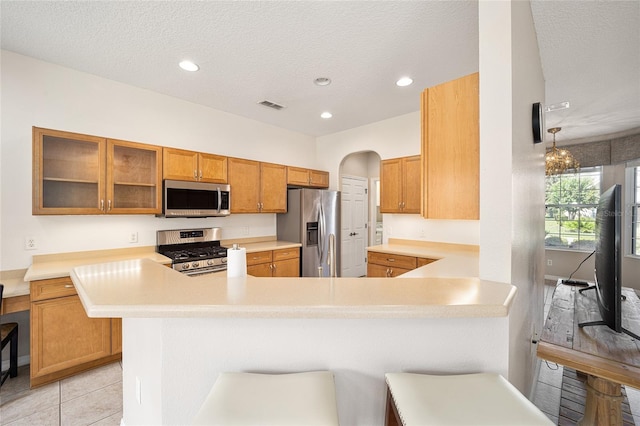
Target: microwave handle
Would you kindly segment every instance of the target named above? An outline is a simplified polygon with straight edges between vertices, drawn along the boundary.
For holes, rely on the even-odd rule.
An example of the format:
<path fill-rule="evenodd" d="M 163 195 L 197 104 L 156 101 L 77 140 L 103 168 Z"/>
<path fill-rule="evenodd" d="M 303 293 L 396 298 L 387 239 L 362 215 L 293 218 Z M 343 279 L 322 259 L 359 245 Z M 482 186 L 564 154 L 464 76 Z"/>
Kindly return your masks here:
<path fill-rule="evenodd" d="M 222 205 L 221 195 L 221 191 L 219 186 L 217 189 L 218 197 L 217 195 L 218 201 L 218 203 L 217 212 L 220 213 Z"/>

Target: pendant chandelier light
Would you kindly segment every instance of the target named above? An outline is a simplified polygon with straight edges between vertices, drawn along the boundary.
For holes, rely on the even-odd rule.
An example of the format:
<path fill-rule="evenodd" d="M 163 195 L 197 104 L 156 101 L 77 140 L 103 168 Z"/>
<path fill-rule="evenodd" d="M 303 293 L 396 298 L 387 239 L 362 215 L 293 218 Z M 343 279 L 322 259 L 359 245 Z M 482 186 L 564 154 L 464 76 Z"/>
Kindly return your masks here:
<path fill-rule="evenodd" d="M 568 170 L 579 169 L 580 165 L 579 163 L 567 149 L 558 149 L 556 146 L 556 134 L 561 130 L 560 126 L 548 129 L 548 132 L 553 134 L 553 146 L 546 151 L 545 162 L 545 173 L 547 176 L 561 174 Z"/>

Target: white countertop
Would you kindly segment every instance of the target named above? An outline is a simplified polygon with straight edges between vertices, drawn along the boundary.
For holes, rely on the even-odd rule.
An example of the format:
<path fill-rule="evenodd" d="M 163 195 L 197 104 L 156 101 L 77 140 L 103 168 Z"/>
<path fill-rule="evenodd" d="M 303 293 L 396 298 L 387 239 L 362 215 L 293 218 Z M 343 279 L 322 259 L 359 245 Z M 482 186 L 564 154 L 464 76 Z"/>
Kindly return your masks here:
<path fill-rule="evenodd" d="M 399 255 L 412 256 L 438 260 L 400 275 L 403 278 L 448 277 L 477 277 L 479 273 L 479 246 L 469 245 L 452 244 L 396 239 L 390 239 L 389 243 L 375 246 L 368 247 L 366 250 Z"/>
<path fill-rule="evenodd" d="M 239 247 L 245 247 L 247 253 L 252 253 L 261 251 L 276 250 L 280 249 L 297 248 L 302 246 L 300 243 L 296 243 L 284 241 L 266 241 L 262 242 L 257 242 L 244 244 L 240 242 Z"/>
<path fill-rule="evenodd" d="M 5 298 L 22 296 L 30 294 L 30 288 L 29 283 L 24 281 L 24 277 L 26 270 L 22 269 L 18 270 L 0 271 L 0 281 L 4 286 L 2 298 Z"/>
<path fill-rule="evenodd" d="M 140 259 L 74 267 L 71 273 L 71 277 L 89 317 L 176 317 L 293 318 L 404 318 L 499 317 L 506 316 L 517 289 L 512 285 L 469 278 L 263 278 L 251 277 L 230 279 L 208 275 L 189 277 L 146 259 Z"/>
<path fill-rule="evenodd" d="M 28 283 L 30 281 L 70 276 L 70 271 L 76 266 L 93 264 L 111 261 L 127 260 L 134 259 L 149 259 L 155 262 L 163 264 L 171 264 L 170 259 L 156 252 L 154 247 L 148 247 L 137 249 L 119 249 L 68 253 L 34 256 L 34 260 L 24 276 L 23 280 Z"/>

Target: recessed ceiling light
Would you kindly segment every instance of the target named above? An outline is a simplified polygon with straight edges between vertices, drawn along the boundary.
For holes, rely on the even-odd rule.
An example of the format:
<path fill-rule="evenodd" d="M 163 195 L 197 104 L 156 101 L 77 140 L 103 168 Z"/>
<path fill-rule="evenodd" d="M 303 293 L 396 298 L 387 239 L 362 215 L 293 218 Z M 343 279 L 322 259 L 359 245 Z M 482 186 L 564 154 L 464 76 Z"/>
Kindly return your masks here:
<path fill-rule="evenodd" d="M 408 86 L 409 85 L 413 83 L 413 80 L 409 77 L 403 77 L 398 80 L 397 79 L 396 85 L 402 87 Z"/>
<path fill-rule="evenodd" d="M 319 116 L 324 119 L 328 119 L 332 117 L 332 113 L 328 112 L 324 112 Z"/>
<path fill-rule="evenodd" d="M 331 79 L 324 77 L 319 77 L 314 80 L 314 83 L 319 86 L 326 86 L 330 84 L 331 83 Z"/>
<path fill-rule="evenodd" d="M 199 66 L 196 64 L 190 61 L 186 60 L 179 62 L 180 69 L 181 68 L 184 70 L 193 72 L 199 70 Z"/>

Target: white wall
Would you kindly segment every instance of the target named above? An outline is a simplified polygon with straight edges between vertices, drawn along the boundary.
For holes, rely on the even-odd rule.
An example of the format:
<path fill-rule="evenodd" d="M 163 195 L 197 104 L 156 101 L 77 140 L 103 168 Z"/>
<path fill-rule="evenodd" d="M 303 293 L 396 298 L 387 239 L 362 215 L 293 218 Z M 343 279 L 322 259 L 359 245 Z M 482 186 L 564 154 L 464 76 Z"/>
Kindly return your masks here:
<path fill-rule="evenodd" d="M 2 122 L 0 152 L 0 271 L 27 268 L 31 263 L 31 255 L 89 250 L 155 245 L 155 230 L 207 226 L 223 227 L 223 238 L 275 235 L 276 220 L 273 214 L 235 215 L 225 218 L 193 219 L 163 219 L 148 215 L 90 216 L 31 216 L 32 172 L 32 126 L 36 126 L 147 143 L 311 168 L 319 168 L 315 158 L 315 138 L 195 104 L 12 53 L 2 50 L 1 100 Z M 35 236 L 39 249 L 30 251 L 23 250 L 25 236 Z M 133 231 L 139 232 L 138 244 L 128 244 L 127 234 Z M 242 227 L 249 227 L 249 236 L 242 233 Z"/>
<path fill-rule="evenodd" d="M 331 186 L 338 189 L 337 178 L 341 163 L 350 154 L 365 151 L 373 151 L 378 153 L 382 159 L 386 159 L 405 156 L 419 155 L 421 151 L 420 111 L 412 113 L 326 136 L 317 138 L 317 150 L 320 167 L 331 172 L 332 179 Z M 452 243 L 471 244 L 478 244 L 478 221 L 461 221 L 427 220 L 416 214 L 384 214 L 383 219 L 384 225 L 383 242 L 387 242 L 389 238 L 411 239 Z"/>
<path fill-rule="evenodd" d="M 123 318 L 123 425 L 190 424 L 221 371 L 239 371 L 277 373 L 299 371 L 328 370 L 334 374 L 340 425 L 348 426 L 370 426 L 384 424 L 385 394 L 384 373 L 405 371 L 437 374 L 468 373 L 483 371 L 506 375 L 508 367 L 508 319 L 504 317 L 489 318 L 337 319 L 308 318 L 296 319 L 268 318 Z M 135 398 L 136 378 L 141 382 L 141 404 Z M 193 347 L 195 341 L 199 349 L 186 354 L 184 348 Z M 148 344 L 147 332 L 153 336 L 154 341 Z"/>
<path fill-rule="evenodd" d="M 532 332 L 541 330 L 543 313 L 544 265 L 544 189 L 543 144 L 534 145 L 532 141 L 531 110 L 533 102 L 544 102 L 544 81 L 529 1 L 479 2 L 480 62 L 480 143 L 481 165 L 480 182 L 481 200 L 480 223 L 480 278 L 512 283 L 519 289 L 510 316 L 510 357 L 509 380 L 526 394 L 530 393 L 535 380 L 536 357 L 531 342 Z"/>

